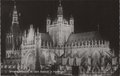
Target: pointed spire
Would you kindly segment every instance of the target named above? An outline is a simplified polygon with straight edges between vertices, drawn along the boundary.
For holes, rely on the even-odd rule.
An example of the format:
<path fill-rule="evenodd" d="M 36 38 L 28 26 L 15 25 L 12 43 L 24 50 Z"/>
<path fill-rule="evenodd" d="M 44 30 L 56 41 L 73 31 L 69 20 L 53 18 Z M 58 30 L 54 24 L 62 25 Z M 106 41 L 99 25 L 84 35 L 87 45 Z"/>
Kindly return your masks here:
<path fill-rule="evenodd" d="M 73 19 L 73 16 L 71 14 L 70 19 Z"/>
<path fill-rule="evenodd" d="M 26 38 L 27 34 L 25 29 L 24 35 Z"/>
<path fill-rule="evenodd" d="M 61 6 L 61 0 L 59 0 L 59 6 Z"/>
<path fill-rule="evenodd" d="M 14 0 L 14 8 L 16 11 L 16 1 Z"/>
<path fill-rule="evenodd" d="M 39 33 L 39 28 L 37 28 L 37 36 Z"/>
<path fill-rule="evenodd" d="M 16 6 L 16 2 L 14 0 L 14 6 L 12 18 L 12 24 L 17 23 L 18 24 L 19 23 L 18 20 L 18 14 Z"/>
<path fill-rule="evenodd" d="M 63 15 L 63 11 L 61 3 L 61 0 L 59 0 L 59 5 L 57 13 L 58 13 L 58 16 L 62 16 Z"/>

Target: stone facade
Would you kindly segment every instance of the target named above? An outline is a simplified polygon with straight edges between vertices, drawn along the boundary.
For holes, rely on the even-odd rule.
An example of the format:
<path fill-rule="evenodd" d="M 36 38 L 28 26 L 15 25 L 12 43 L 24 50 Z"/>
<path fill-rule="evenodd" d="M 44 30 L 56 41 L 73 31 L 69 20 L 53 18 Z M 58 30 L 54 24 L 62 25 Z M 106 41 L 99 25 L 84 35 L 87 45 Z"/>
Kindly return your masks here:
<path fill-rule="evenodd" d="M 57 16 L 58 17 L 53 20 L 51 20 L 49 16 L 47 19 L 47 29 L 46 27 L 47 31 L 51 37 L 53 41 L 53 45 L 57 45 L 56 46 L 58 45 L 63 46 L 67 40 L 70 34 L 74 32 L 74 18 L 72 17 L 71 16 L 70 20 L 66 20 L 63 15 L 63 9 L 61 5 L 61 3 L 58 8 L 57 14 L 58 12 Z"/>
<path fill-rule="evenodd" d="M 36 33 L 33 27 L 33 25 L 31 25 L 29 31 L 28 29 L 28 34 L 26 34 L 26 31 L 24 34 L 22 38 L 21 52 L 22 56 L 21 61 L 21 66 L 25 68 L 23 69 L 29 69 L 27 68 L 35 70 L 36 62 L 40 61 L 39 62 L 39 63 L 45 65 L 45 64 L 49 64 L 50 62 L 49 63 L 50 59 L 48 58 L 52 58 L 51 62 L 52 61 L 53 61 L 52 64 L 54 61 L 54 55 L 52 49 L 53 51 L 52 46 L 53 48 L 52 43 L 53 45 L 51 38 L 50 40 L 50 36 L 47 34 L 43 33 L 39 33 L 39 31 L 38 29 Z"/>
<path fill-rule="evenodd" d="M 19 16 L 16 8 L 16 5 L 15 5 L 13 10 L 12 17 L 12 25 L 10 30 L 9 33 L 6 34 L 6 42 L 5 40 L 6 44 L 6 59 L 14 59 L 12 60 L 16 59 L 20 59 L 21 55 L 20 57 L 21 52 L 19 51 L 21 51 L 21 47 L 20 46 L 22 42 L 22 35 L 20 31 L 18 17 Z M 12 62 L 13 61 L 9 62 L 12 63 Z M 19 63 L 20 65 L 20 62 Z"/>
<path fill-rule="evenodd" d="M 12 14 L 12 18 L 11 27 L 7 34 L 6 35 L 5 44 L 6 46 L 5 50 L 6 50 L 5 58 L 2 64 L 2 70 L 1 70 L 3 74 L 4 71 L 4 73 L 9 71 L 13 71 L 17 70 L 18 66 L 19 64 L 20 66 L 21 60 L 21 47 L 20 46 L 22 42 L 22 34 L 19 27 L 19 14 L 17 10 L 16 6 L 15 4 L 13 10 Z"/>
<path fill-rule="evenodd" d="M 31 25 L 29 30 L 27 34 L 25 30 L 22 40 L 21 50 L 22 58 L 21 65 L 26 67 L 26 69 L 32 67 L 35 71 L 36 61 L 40 60 L 39 61 L 39 64 L 42 65 L 47 65 L 51 64 L 58 63 L 62 65 L 66 65 L 73 66 L 73 65 L 80 66 L 82 65 L 88 67 L 89 69 L 92 68 L 92 70 L 98 69 L 98 63 L 102 62 L 101 63 L 100 65 L 106 65 L 105 58 L 109 58 L 112 53 L 110 52 L 109 41 L 102 39 L 102 38 L 99 33 L 95 31 L 82 33 L 74 33 L 74 20 L 72 16 L 69 21 L 65 20 L 63 14 L 63 9 L 61 5 L 61 3 L 58 7 L 57 13 L 57 17 L 56 19 L 52 21 L 49 16 L 47 19 L 46 26 L 46 31 L 49 33 L 40 33 L 38 28 L 36 33 L 35 30 L 33 27 L 33 25 Z M 38 60 L 35 59 L 39 56 Z M 85 65 L 82 63 L 86 63 Z M 37 54 L 38 52 L 38 55 Z M 86 60 L 83 60 L 84 59 Z"/>
<path fill-rule="evenodd" d="M 10 34 L 9 32 L 6 36 L 6 59 L 3 64 L 6 65 L 4 68 L 7 66 L 9 67 L 13 65 L 13 66 L 17 67 L 13 70 L 30 70 L 34 71 L 43 65 L 45 66 L 46 65 L 52 64 L 52 65 L 56 63 L 60 65 L 71 66 L 79 66 L 81 71 L 83 72 L 84 71 L 88 72 L 93 71 L 97 69 L 97 71 L 113 70 L 117 69 L 116 68 L 116 67 L 108 69 L 110 67 L 111 67 L 117 64 L 116 58 L 113 51 L 113 55 L 110 48 L 110 42 L 106 40 L 105 40 L 100 36 L 99 32 L 94 31 L 90 32 L 80 33 L 74 33 L 74 18 L 72 17 L 68 20 L 65 19 L 63 15 L 63 9 L 61 3 L 60 3 L 58 7 L 57 14 L 57 18 L 56 18 L 53 20 L 52 21 L 50 17 L 47 18 L 46 23 L 46 32 L 48 33 L 41 33 L 40 34 L 39 29 L 35 30 L 34 25 L 31 24 L 29 29 L 24 31 L 25 32 L 21 34 L 19 27 L 18 15 L 17 10 L 15 5 L 14 7 L 12 19 L 12 24 Z M 107 65 L 108 68 L 106 69 L 105 69 Z M 9 63 L 10 66 L 8 66 L 8 63 Z M 106 61 L 109 60 L 110 58 L 110 61 Z"/>

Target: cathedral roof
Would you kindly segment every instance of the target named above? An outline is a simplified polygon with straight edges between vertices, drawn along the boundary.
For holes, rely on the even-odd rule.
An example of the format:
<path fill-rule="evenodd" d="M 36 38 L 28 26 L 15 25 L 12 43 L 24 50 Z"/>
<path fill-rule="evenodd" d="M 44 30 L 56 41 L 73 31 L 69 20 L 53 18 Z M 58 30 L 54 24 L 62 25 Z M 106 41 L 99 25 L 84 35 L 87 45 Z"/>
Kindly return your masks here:
<path fill-rule="evenodd" d="M 81 33 L 71 34 L 69 37 L 67 42 L 71 42 L 80 41 L 93 40 L 101 40 L 102 39 L 99 33 L 94 31 L 93 32 L 89 32 Z"/>

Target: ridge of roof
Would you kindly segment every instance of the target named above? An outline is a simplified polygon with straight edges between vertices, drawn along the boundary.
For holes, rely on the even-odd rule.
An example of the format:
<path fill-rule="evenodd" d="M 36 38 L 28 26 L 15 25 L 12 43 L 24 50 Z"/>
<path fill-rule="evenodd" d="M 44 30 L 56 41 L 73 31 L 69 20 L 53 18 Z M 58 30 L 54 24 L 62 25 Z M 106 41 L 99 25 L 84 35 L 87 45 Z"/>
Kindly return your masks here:
<path fill-rule="evenodd" d="M 67 42 L 75 41 L 79 41 L 90 40 L 96 40 L 94 39 L 98 40 L 102 39 L 101 34 L 100 36 L 99 32 L 95 31 L 92 31 L 90 32 L 77 33 L 71 34 L 70 35 L 68 38 Z"/>

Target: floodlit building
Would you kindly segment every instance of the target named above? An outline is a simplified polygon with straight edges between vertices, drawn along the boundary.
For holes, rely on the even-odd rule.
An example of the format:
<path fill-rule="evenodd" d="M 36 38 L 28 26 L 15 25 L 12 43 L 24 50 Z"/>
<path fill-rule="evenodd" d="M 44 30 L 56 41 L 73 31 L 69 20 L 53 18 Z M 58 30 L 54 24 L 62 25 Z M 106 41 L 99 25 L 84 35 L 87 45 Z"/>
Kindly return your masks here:
<path fill-rule="evenodd" d="M 12 18 L 12 24 L 10 32 L 6 35 L 6 58 L 3 64 L 7 66 L 8 66 L 8 63 L 11 67 L 15 65 L 16 65 L 16 69 L 19 70 L 31 70 L 33 71 L 38 70 L 41 68 L 41 64 L 42 66 L 52 64 L 52 65 L 55 64 L 63 65 L 71 67 L 72 66 L 79 66 L 81 72 L 86 71 L 86 72 L 95 71 L 99 71 L 112 70 L 110 69 L 105 69 L 107 65 L 107 67 L 112 67 L 112 64 L 115 65 L 117 64 L 116 58 L 113 52 L 113 55 L 110 48 L 110 42 L 106 40 L 105 40 L 100 36 L 99 32 L 95 31 L 90 32 L 78 33 L 74 33 L 74 18 L 72 17 L 69 18 L 69 20 L 64 18 L 63 11 L 64 13 L 61 3 L 60 3 L 58 7 L 57 14 L 57 18 L 53 19 L 52 19 L 49 17 L 47 17 L 46 22 L 46 33 L 40 33 L 38 27 L 36 31 L 33 24 L 31 24 L 29 29 L 24 31 L 24 33 L 21 33 L 19 26 L 18 15 L 18 13 L 15 5 L 14 8 Z M 110 61 L 106 61 L 110 59 L 113 59 Z"/>
<path fill-rule="evenodd" d="M 102 69 L 98 66 L 98 64 L 102 66 L 106 63 L 104 62 L 106 58 L 110 58 L 111 54 L 109 44 L 110 44 L 109 41 L 105 40 L 100 36 L 99 32 L 94 31 L 90 32 L 78 33 L 74 33 L 74 18 L 72 17 L 68 20 L 64 18 L 63 13 L 63 8 L 61 4 L 61 2 L 58 7 L 57 14 L 57 18 L 53 19 L 51 19 L 49 15 L 49 17 L 47 17 L 46 24 L 46 33 L 40 33 L 38 28 L 36 33 L 35 30 L 33 27 L 33 25 L 30 25 L 30 30 L 29 28 L 28 33 L 24 32 L 24 36 L 22 38 L 22 42 L 21 49 L 22 59 L 21 64 L 24 68 L 28 69 L 32 68 L 31 69 L 35 70 L 36 64 L 36 62 L 40 64 L 44 64 L 45 65 L 57 63 L 61 65 L 66 65 L 71 66 L 75 65 L 76 66 L 80 66 L 81 70 L 84 70 L 83 66 L 85 67 L 91 68 L 93 71 L 97 69 L 98 70 Z M 39 55 L 39 59 L 38 57 Z"/>
<path fill-rule="evenodd" d="M 17 10 L 16 6 L 15 4 L 13 10 L 12 15 L 11 28 L 10 29 L 6 35 L 5 43 L 6 47 L 5 51 L 6 49 L 6 52 L 5 59 L 2 64 L 3 65 L 5 65 L 1 67 L 3 68 L 2 71 L 4 70 L 8 71 L 10 70 L 14 71 L 12 70 L 17 70 L 17 65 L 19 64 L 20 66 L 21 58 L 21 47 L 20 46 L 22 42 L 22 34 L 19 27 L 19 14 Z"/>

